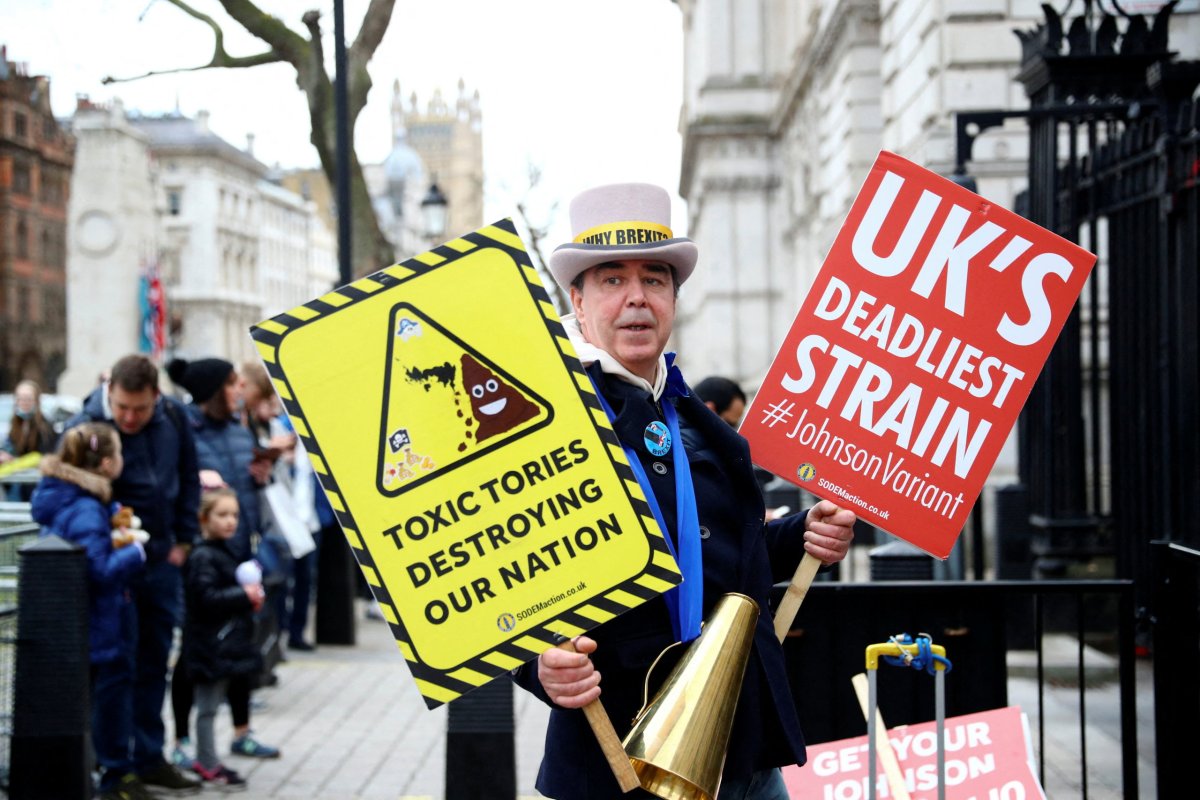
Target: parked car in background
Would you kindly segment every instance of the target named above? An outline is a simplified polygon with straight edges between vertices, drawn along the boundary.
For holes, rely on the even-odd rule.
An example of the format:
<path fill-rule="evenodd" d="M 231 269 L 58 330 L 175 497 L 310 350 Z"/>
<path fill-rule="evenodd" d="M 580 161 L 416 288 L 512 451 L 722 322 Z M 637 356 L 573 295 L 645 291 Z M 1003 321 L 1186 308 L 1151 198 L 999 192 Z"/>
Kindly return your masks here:
<path fill-rule="evenodd" d="M 42 393 L 40 402 L 42 413 L 50 423 L 56 434 L 61 434 L 67 421 L 82 410 L 82 399 L 71 395 Z M 9 428 L 13 414 L 14 404 L 14 395 L 10 393 L 0 393 L 0 443 L 7 439 Z"/>

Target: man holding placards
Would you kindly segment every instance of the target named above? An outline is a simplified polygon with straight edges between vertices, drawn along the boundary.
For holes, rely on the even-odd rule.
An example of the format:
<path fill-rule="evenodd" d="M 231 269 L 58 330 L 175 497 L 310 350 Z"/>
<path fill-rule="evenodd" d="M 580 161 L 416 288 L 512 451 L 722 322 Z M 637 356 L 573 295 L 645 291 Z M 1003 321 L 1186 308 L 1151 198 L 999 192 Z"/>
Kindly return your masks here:
<path fill-rule="evenodd" d="M 696 398 L 664 349 L 671 334 L 678 291 L 697 265 L 697 245 L 670 231 L 670 200 L 664 189 L 646 184 L 618 184 L 587 190 L 573 200 L 570 211 L 575 240 L 556 249 L 549 260 L 554 279 L 569 293 L 575 313 L 562 321 L 679 563 L 685 581 L 678 587 L 615 618 L 574 641 L 575 652 L 553 648 L 517 671 L 517 682 L 553 706 L 537 789 L 550 798 L 618 797 L 622 794 L 580 709 L 603 694 L 605 707 L 622 736 L 642 702 L 643 682 L 654 659 L 669 643 L 697 638 L 702 620 L 724 593 L 739 592 L 753 598 L 763 611 L 758 619 L 724 767 L 721 797 L 774 799 L 788 797 L 777 767 L 805 761 L 804 743 L 787 681 L 782 649 L 772 629 L 767 600 L 772 583 L 788 578 L 806 552 L 828 565 L 840 561 L 848 551 L 856 514 L 825 500 L 805 513 L 767 524 L 746 442 Z"/>

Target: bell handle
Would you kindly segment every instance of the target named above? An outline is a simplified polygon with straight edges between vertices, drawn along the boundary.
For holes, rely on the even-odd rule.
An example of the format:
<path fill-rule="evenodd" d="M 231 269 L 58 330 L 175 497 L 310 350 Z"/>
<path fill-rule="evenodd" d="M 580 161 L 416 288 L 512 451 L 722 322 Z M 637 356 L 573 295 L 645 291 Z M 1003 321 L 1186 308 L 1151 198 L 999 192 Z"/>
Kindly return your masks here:
<path fill-rule="evenodd" d="M 774 619 L 774 629 L 778 640 L 782 643 L 789 631 L 797 613 L 822 563 L 818 558 L 806 552 L 795 572 L 778 607 Z"/>
<path fill-rule="evenodd" d="M 596 699 L 583 707 L 583 712 L 622 791 L 626 793 L 640 786 L 640 781 L 608 716 L 600 700 Z M 573 640 L 569 639 L 558 644 L 559 648 L 572 653 L 577 652 Z"/>
<path fill-rule="evenodd" d="M 674 642 L 662 650 L 651 665 L 647 671 L 644 686 L 643 705 L 634 716 L 635 723 L 646 711 L 650 703 L 649 695 L 650 687 L 650 680 L 653 672 L 659 663 L 669 650 L 684 643 L 681 642 Z"/>
<path fill-rule="evenodd" d="M 859 673 L 852 677 L 851 682 L 865 718 L 869 721 L 872 711 L 875 716 L 874 734 L 878 760 L 882 763 L 889 787 L 895 800 L 910 800 L 911 796 L 908 792 L 895 752 L 892 748 L 884 720 L 877 707 L 872 709 L 869 702 L 869 682 L 867 674 Z"/>

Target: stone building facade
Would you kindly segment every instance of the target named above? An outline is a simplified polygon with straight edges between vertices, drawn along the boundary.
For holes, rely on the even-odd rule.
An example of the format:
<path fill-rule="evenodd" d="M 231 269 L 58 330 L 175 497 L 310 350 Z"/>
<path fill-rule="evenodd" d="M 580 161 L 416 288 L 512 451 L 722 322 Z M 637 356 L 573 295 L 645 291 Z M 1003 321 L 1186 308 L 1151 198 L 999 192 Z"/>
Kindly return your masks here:
<path fill-rule="evenodd" d="M 49 77 L 29 75 L 24 64 L 10 62 L 0 53 L 0 391 L 11 391 L 16 383 L 27 378 L 37 381 L 44 389 L 55 390 L 66 362 L 66 293 L 67 209 L 75 145 L 74 138 L 60 126 L 50 110 Z"/>
<path fill-rule="evenodd" d="M 278 185 L 266 180 L 259 182 L 260 214 L 258 227 L 259 281 L 263 303 L 260 319 L 273 316 L 296 307 L 326 292 L 336 283 L 338 272 L 333 235 L 317 214 L 313 203 Z"/>
<path fill-rule="evenodd" d="M 394 82 L 391 105 L 392 149 L 382 163 L 363 165 L 364 176 L 382 230 L 395 250 L 397 259 L 404 259 L 437 244 L 426 235 L 420 204 L 435 181 L 448 202 L 445 239 L 483 226 L 484 179 L 482 149 L 482 118 L 478 90 L 469 95 L 462 80 L 452 107 L 437 89 L 423 107 L 414 91 L 405 99 L 398 81 Z M 291 170 L 281 178 L 284 187 L 314 201 L 332 231 L 336 231 L 333 194 L 324 173 L 320 169 Z"/>
<path fill-rule="evenodd" d="M 755 390 L 792 321 L 878 150 L 887 149 L 938 173 L 950 175 L 955 161 L 954 114 L 961 111 L 1028 107 L 1017 75 L 1022 48 L 1013 30 L 1030 30 L 1044 18 L 1038 0 L 678 0 L 683 13 L 685 56 L 680 193 L 688 203 L 688 233 L 699 243 L 703 267 L 682 291 L 676 338 L 690 375 L 726 374 Z M 1010 208 L 1025 182 L 1027 146 L 1025 127 L 1016 120 L 977 139 L 970 170 L 982 195 Z M 1172 18 L 1171 41 L 1182 50 L 1180 58 L 1195 58 L 1200 48 L 1200 4 L 1184 0 Z M 1129 10 L 1153 12 L 1164 2 L 1121 3 Z"/>
<path fill-rule="evenodd" d="M 216 355 L 236 362 L 258 358 L 248 331 L 251 325 L 327 291 L 337 279 L 334 241 L 312 203 L 274 183 L 265 166 L 254 157 L 250 143 L 241 150 L 210 131 L 206 111 L 191 119 L 177 114 L 154 117 L 127 114 L 119 102 L 101 106 L 82 99 L 72 124 L 80 143 L 70 213 L 71 224 L 69 329 L 70 361 L 65 391 L 82 395 L 94 384 L 97 373 L 139 345 L 139 278 L 148 267 L 157 266 L 165 290 L 170 333 L 167 354 L 191 358 Z"/>
<path fill-rule="evenodd" d="M 1029 107 L 1018 76 L 1022 48 L 1014 30 L 1029 31 L 1045 19 L 1038 0 L 679 0 L 684 27 L 685 56 L 680 193 L 688 203 L 688 234 L 699 243 L 702 264 L 681 294 L 675 344 L 687 360 L 682 365 L 694 381 L 712 373 L 733 377 L 752 397 L 784 338 L 879 150 L 889 150 L 941 175 L 952 175 L 956 163 L 955 113 Z M 1027 182 L 1028 131 L 1021 120 L 1011 120 L 977 138 L 968 168 L 980 194 L 1010 209 Z M 1170 41 L 1184 59 L 1200 56 L 1200 2 L 1183 0 L 1171 20 Z M 1016 444 L 1011 436 L 988 480 L 996 486 L 1016 475 Z M 1120 4 L 1131 13 L 1154 13 L 1166 3 L 1149 0 Z M 1084 4 L 1075 3 L 1067 15 L 1080 15 Z"/>
<path fill-rule="evenodd" d="M 147 137 L 165 201 L 162 223 L 161 267 L 170 302 L 172 325 L 177 327 L 175 350 L 186 357 L 219 355 L 236 362 L 254 355 L 248 327 L 263 318 L 262 311 L 266 304 L 261 285 L 261 218 L 264 210 L 259 188 L 267 169 L 250 153 L 226 142 L 208 128 L 208 113 L 202 112 L 194 119 L 181 116 L 145 117 L 132 119 L 133 125 Z"/>
<path fill-rule="evenodd" d="M 468 95 L 464 81 L 459 79 L 456 97 L 452 105 L 444 100 L 440 90 L 436 90 L 424 108 L 419 107 L 416 94 L 410 95 L 407 104 L 401 102 L 399 84 L 394 84 L 393 109 L 393 126 L 402 125 L 407 129 L 410 144 L 421 158 L 430 181 L 435 181 L 448 200 L 446 231 L 449 237 L 473 230 L 483 225 L 483 199 L 482 116 L 478 90 Z"/>
<path fill-rule="evenodd" d="M 150 159 L 148 137 L 131 124 L 120 100 L 101 105 L 81 98 L 70 126 L 78 142 L 75 166 L 72 176 L 67 259 L 67 319 L 68 365 L 61 382 L 63 392 L 83 397 L 97 382 L 98 375 L 122 355 L 139 351 L 139 282 L 142 272 L 157 259 L 161 238 L 156 168 Z"/>

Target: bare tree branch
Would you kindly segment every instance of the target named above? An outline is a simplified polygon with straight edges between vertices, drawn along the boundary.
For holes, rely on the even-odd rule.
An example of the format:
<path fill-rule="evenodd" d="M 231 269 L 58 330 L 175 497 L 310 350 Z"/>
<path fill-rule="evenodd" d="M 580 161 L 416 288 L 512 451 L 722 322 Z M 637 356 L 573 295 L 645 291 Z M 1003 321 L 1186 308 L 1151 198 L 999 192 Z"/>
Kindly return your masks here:
<path fill-rule="evenodd" d="M 284 62 L 283 58 L 272 51 L 255 56 L 241 57 L 230 57 L 219 61 L 215 59 L 206 64 L 195 66 L 150 71 L 136 76 L 123 77 L 107 76 L 101 79 L 102 84 L 111 84 L 135 81 L 150 77 L 162 75 L 197 71 L 214 68 L 242 68 L 256 66 L 263 64 Z"/>
<path fill-rule="evenodd" d="M 319 155 L 322 169 L 331 186 L 336 182 L 336 153 L 337 143 L 333 84 L 326 68 L 319 11 L 309 11 L 301 17 L 310 39 L 289 28 L 283 21 L 259 8 L 254 0 L 218 0 L 225 12 L 248 32 L 268 45 L 270 50 L 257 56 L 232 57 L 225 51 L 223 30 L 215 20 L 188 5 L 185 0 L 167 0 L 173 5 L 211 28 L 215 38 L 214 55 L 208 64 L 151 72 L 141 76 L 194 71 L 216 67 L 246 67 L 264 63 L 287 62 L 295 69 L 297 85 L 306 96 L 310 122 L 310 140 Z M 351 231 L 355 274 L 362 275 L 394 260 L 394 252 L 380 228 L 372 206 L 361 166 L 352 147 L 350 151 Z M 352 51 L 348 72 L 350 142 L 371 85 L 367 64 L 380 43 L 392 16 L 395 0 L 371 0 Z"/>
<path fill-rule="evenodd" d="M 248 56 L 231 56 L 224 47 L 224 33 L 218 23 L 209 16 L 193 8 L 181 0 L 167 0 L 172 4 L 194 18 L 203 22 L 214 31 L 214 52 L 209 62 L 201 65 L 149 71 L 141 75 L 123 78 L 108 76 L 102 79 L 102 83 L 108 84 L 132 81 L 159 75 L 196 71 L 212 68 L 243 68 L 284 61 L 285 59 L 274 47 L 266 52 Z"/>
<path fill-rule="evenodd" d="M 363 19 L 358 35 L 349 49 L 348 57 L 354 67 L 365 66 L 373 56 L 389 26 L 396 0 L 371 0 Z"/>
<path fill-rule="evenodd" d="M 311 44 L 276 17 L 259 9 L 251 0 L 219 0 L 226 13 L 253 35 L 266 43 L 274 50 L 280 53 L 282 58 L 298 68 L 309 54 Z M 180 0 L 168 0 L 176 5 L 180 4 Z"/>
<path fill-rule="evenodd" d="M 321 27 L 320 26 L 320 11 L 316 10 L 311 10 L 304 13 L 302 17 L 302 21 L 309 33 L 312 54 L 316 63 L 323 66 L 324 62 L 324 54 Z"/>
<path fill-rule="evenodd" d="M 366 67 L 379 45 L 390 23 L 396 0 L 371 0 L 363 18 L 357 37 L 348 50 L 347 57 L 348 80 L 347 88 L 350 119 L 356 120 L 358 115 L 365 106 L 373 82 Z"/>
<path fill-rule="evenodd" d="M 536 226 L 531 218 L 529 207 L 529 198 L 535 194 L 542 179 L 542 167 L 529 159 L 526 165 L 526 182 L 520 197 L 514 202 L 517 212 L 528 234 L 529 253 L 536 270 L 543 279 L 554 305 L 560 314 L 570 313 L 571 309 L 568 298 L 549 271 L 547 261 L 542 252 L 542 244 L 547 236 L 557 211 L 557 200 L 552 204 L 543 216 L 544 224 Z"/>

